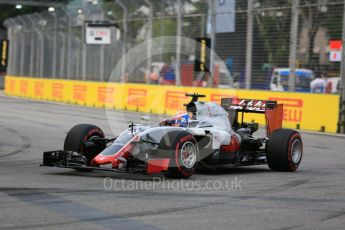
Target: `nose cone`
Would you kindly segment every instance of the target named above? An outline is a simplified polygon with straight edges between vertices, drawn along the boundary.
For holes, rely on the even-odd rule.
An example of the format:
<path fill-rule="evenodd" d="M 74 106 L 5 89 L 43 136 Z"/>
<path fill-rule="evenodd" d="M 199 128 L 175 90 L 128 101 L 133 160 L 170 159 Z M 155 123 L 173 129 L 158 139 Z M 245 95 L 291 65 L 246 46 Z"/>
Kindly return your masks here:
<path fill-rule="evenodd" d="M 111 155 L 107 156 L 102 155 L 98 155 L 92 160 L 91 165 L 94 166 L 95 166 L 107 164 L 114 164 L 114 156 Z"/>

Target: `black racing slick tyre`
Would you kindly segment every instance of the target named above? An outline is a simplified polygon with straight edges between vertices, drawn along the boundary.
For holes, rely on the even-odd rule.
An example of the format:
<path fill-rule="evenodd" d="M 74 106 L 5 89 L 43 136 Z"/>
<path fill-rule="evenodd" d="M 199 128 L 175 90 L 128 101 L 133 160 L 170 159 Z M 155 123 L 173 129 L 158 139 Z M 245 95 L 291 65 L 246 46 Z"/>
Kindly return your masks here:
<path fill-rule="evenodd" d="M 278 129 L 273 132 L 269 138 L 267 145 L 267 160 L 269 168 L 275 171 L 279 171 L 292 172 L 297 170 L 301 161 L 303 153 L 303 145 L 302 140 L 300 134 L 296 131 L 288 129 Z"/>
<path fill-rule="evenodd" d="M 105 147 L 106 146 L 101 146 L 97 145 L 89 148 L 85 148 L 84 143 L 85 142 L 91 138 L 96 137 L 104 138 L 104 134 L 102 130 L 98 127 L 93 125 L 87 124 L 79 124 L 75 126 L 68 132 L 64 142 L 64 150 L 72 151 L 77 152 L 82 154 L 86 157 L 87 161 L 87 164 L 90 165 L 93 158 L 101 152 Z"/>
<path fill-rule="evenodd" d="M 170 139 L 169 141 L 170 145 L 165 147 L 170 150 L 170 164 L 166 176 L 170 178 L 179 179 L 184 179 L 192 176 L 195 172 L 198 166 L 199 157 L 199 153 L 198 144 L 194 137 L 190 133 L 183 131 L 170 135 L 165 136 Z"/>

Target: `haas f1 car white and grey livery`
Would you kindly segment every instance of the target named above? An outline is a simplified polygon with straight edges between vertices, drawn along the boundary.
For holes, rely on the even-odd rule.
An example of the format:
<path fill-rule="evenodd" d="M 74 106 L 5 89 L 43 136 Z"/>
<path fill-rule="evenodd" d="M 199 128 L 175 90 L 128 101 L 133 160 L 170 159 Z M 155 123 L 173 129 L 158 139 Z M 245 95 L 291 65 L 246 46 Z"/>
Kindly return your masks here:
<path fill-rule="evenodd" d="M 94 125 L 84 124 L 78 124 L 69 131 L 65 139 L 63 150 L 44 152 L 43 157 L 43 166 L 52 166 L 64 168 L 71 168 L 81 171 L 98 170 L 120 172 L 140 172 L 149 174 L 162 173 L 172 178 L 187 178 L 194 174 L 198 167 L 213 168 L 220 166 L 231 166 L 235 167 L 267 164 L 274 171 L 296 171 L 301 161 L 303 150 L 301 135 L 296 131 L 282 128 L 283 106 L 274 101 L 269 101 L 223 98 L 220 105 L 213 102 L 202 102 L 197 99 L 206 96 L 197 94 L 186 94 L 192 98 L 186 106 L 186 113 L 164 120 L 156 125 L 138 125 L 132 124 L 116 138 L 105 138 L 102 130 Z M 246 123 L 242 119 L 246 113 L 259 113 L 264 114 L 266 121 L 266 137 L 257 137 L 252 134 L 259 129 L 258 123 Z"/>

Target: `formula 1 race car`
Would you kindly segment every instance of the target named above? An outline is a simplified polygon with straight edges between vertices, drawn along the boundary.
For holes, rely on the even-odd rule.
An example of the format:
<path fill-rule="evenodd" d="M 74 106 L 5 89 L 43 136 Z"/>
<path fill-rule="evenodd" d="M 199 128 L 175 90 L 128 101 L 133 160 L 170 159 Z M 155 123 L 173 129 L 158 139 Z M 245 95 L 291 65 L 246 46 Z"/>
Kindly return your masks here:
<path fill-rule="evenodd" d="M 185 94 L 193 99 L 186 105 L 186 113 L 165 120 L 154 126 L 132 124 L 116 138 L 105 138 L 102 130 L 94 125 L 84 124 L 78 124 L 69 131 L 65 139 L 63 150 L 43 152 L 43 166 L 51 166 L 75 169 L 79 171 L 87 171 L 96 170 L 122 172 L 143 172 L 148 174 L 163 173 L 170 178 L 187 178 L 194 174 L 198 167 L 212 168 L 224 165 L 233 167 L 268 164 L 269 168 L 276 171 L 295 171 L 301 162 L 303 147 L 300 134 L 296 131 L 282 128 L 283 106 L 275 101 L 265 101 L 261 100 L 222 98 L 221 105 L 211 102 L 202 102 L 198 100 L 206 95 L 192 94 Z M 266 137 L 257 137 L 253 135 L 259 128 L 258 123 L 244 123 L 244 117 L 245 113 L 255 113 L 264 114 L 266 119 Z"/>

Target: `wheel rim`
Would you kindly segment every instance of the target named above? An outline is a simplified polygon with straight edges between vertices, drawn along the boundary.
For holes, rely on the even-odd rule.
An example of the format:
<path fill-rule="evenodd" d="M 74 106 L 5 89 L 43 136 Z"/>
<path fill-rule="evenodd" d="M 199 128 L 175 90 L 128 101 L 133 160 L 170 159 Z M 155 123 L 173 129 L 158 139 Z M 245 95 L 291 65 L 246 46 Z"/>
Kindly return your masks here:
<path fill-rule="evenodd" d="M 191 168 L 195 165 L 197 158 L 197 151 L 194 144 L 193 143 L 188 141 L 184 143 L 180 151 L 181 154 L 180 155 L 181 161 L 183 166 L 187 168 Z"/>
<path fill-rule="evenodd" d="M 298 164 L 301 158 L 302 154 L 302 145 L 300 140 L 298 139 L 297 139 L 293 141 L 291 151 L 292 160 L 294 164 Z"/>

